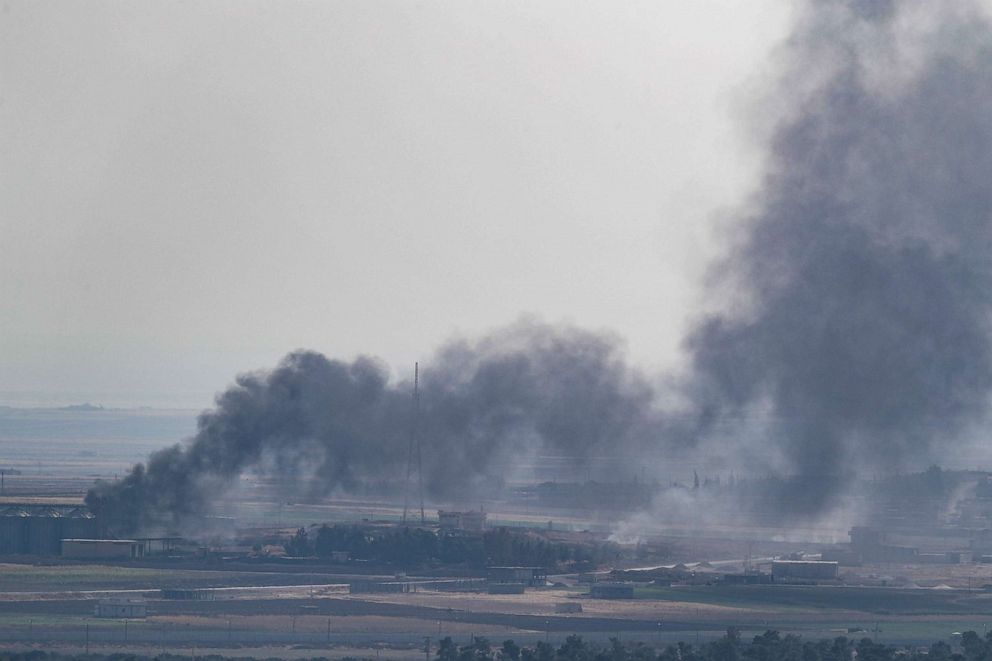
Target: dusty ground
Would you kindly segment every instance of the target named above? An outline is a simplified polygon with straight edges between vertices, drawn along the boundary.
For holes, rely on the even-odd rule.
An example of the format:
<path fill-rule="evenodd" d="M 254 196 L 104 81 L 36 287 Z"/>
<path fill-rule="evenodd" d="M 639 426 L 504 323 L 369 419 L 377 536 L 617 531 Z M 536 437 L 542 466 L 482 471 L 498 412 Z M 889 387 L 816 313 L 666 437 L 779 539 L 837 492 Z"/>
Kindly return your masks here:
<path fill-rule="evenodd" d="M 605 617 L 609 618 L 660 619 L 690 618 L 694 619 L 707 618 L 732 619 L 754 617 L 768 617 L 774 613 L 769 610 L 661 600 L 597 600 L 588 598 L 574 590 L 531 590 L 522 595 L 493 595 L 473 593 L 438 593 L 424 592 L 401 594 L 360 595 L 362 600 L 385 604 L 389 603 L 415 605 L 443 609 L 447 608 L 476 613 L 503 613 L 527 615 L 555 616 L 555 604 L 567 602 L 581 603 L 583 613 L 568 615 L 577 618 Z"/>

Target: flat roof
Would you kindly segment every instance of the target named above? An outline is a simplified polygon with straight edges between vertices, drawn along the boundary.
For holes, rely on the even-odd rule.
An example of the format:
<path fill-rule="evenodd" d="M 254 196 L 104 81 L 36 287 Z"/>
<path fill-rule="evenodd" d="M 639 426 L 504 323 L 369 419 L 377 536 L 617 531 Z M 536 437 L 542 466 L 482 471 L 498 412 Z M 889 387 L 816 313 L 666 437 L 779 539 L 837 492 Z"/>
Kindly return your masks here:
<path fill-rule="evenodd" d="M 133 544 L 140 543 L 136 540 L 101 539 L 92 539 L 70 538 L 65 538 L 60 541 L 65 542 L 88 543 L 102 543 L 125 544 Z"/>

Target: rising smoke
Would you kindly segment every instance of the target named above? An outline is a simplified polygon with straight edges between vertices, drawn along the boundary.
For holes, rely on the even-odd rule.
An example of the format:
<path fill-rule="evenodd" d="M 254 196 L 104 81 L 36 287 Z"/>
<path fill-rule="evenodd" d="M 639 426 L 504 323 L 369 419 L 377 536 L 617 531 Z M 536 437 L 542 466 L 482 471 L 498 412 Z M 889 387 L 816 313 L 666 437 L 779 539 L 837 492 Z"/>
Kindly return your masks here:
<path fill-rule="evenodd" d="M 985 17 L 968 3 L 852 1 L 809 3 L 781 56 L 787 64 L 774 101 L 786 110 L 771 134 L 767 177 L 751 211 L 741 220 L 742 240 L 732 248 L 719 277 L 734 305 L 701 321 L 686 340 L 692 363 L 691 387 L 703 431 L 728 417 L 764 419 L 759 441 L 738 440 L 760 461 L 773 461 L 779 471 L 811 476 L 851 474 L 860 467 L 894 469 L 939 455 L 986 416 L 992 382 L 992 349 L 989 339 L 992 292 L 992 188 L 988 185 L 992 166 L 992 33 Z M 838 481 L 826 479 L 827 491 L 807 491 L 797 506 L 812 511 L 830 506 Z"/>
<path fill-rule="evenodd" d="M 385 366 L 365 357 L 348 364 L 309 351 L 290 354 L 273 371 L 245 374 L 217 398 L 216 407 L 200 416 L 197 434 L 187 443 L 160 451 L 118 483 L 97 485 L 86 498 L 93 510 L 106 514 L 123 530 L 176 525 L 210 511 L 211 505 L 247 471 L 290 477 L 287 481 L 311 495 L 354 490 L 368 480 L 404 480 L 413 414 L 410 382 L 390 383 Z M 657 439 L 657 419 L 653 407 L 654 393 L 643 377 L 626 364 L 618 343 L 610 336 L 569 328 L 522 322 L 476 341 L 454 341 L 440 349 L 423 375 L 419 431 L 424 440 L 423 470 L 427 495 L 443 498 L 457 493 L 466 498 L 470 489 L 504 471 L 507 464 L 538 451 L 549 452 L 582 467 L 601 459 L 620 461 L 639 454 Z"/>
<path fill-rule="evenodd" d="M 696 448 L 716 465 L 744 465 L 753 471 L 806 477 L 802 491 L 780 503 L 802 515 L 820 514 L 835 506 L 848 474 L 926 464 L 986 420 L 992 383 L 992 349 L 989 324 L 992 307 L 992 30 L 984 14 L 969 3 L 837 1 L 809 3 L 800 10 L 794 32 L 779 53 L 783 66 L 766 109 L 769 150 L 763 186 L 735 223 L 740 234 L 716 269 L 714 296 L 725 303 L 694 326 L 684 342 L 691 370 L 678 383 L 685 409 L 662 419 L 658 412 L 659 390 L 626 362 L 614 339 L 580 330 L 522 323 L 473 342 L 461 340 L 441 348 L 424 373 L 421 428 L 428 491 L 435 496 L 465 490 L 511 458 L 539 451 L 563 454 L 578 466 L 604 456 L 636 465 L 651 447 Z M 113 512 L 131 528 L 175 521 L 207 510 L 209 501 L 249 470 L 305 477 L 298 482 L 320 492 L 353 488 L 367 478 L 402 476 L 411 415 L 410 382 L 391 383 L 383 366 L 367 358 L 348 363 L 301 351 L 290 355 L 273 371 L 242 375 L 199 420 L 199 431 L 189 443 L 162 451 L 117 484 L 97 486 L 87 497 L 94 509 Z"/>

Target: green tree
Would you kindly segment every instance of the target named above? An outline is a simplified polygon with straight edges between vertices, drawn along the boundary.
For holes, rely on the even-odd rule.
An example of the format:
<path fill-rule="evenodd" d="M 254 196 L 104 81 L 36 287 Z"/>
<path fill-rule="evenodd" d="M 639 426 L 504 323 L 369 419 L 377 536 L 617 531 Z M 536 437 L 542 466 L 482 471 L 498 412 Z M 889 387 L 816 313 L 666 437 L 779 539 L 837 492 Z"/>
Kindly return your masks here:
<path fill-rule="evenodd" d="M 310 541 L 306 529 L 301 527 L 297 531 L 295 535 L 284 545 L 284 549 L 287 555 L 294 557 L 304 557 L 311 554 Z"/>

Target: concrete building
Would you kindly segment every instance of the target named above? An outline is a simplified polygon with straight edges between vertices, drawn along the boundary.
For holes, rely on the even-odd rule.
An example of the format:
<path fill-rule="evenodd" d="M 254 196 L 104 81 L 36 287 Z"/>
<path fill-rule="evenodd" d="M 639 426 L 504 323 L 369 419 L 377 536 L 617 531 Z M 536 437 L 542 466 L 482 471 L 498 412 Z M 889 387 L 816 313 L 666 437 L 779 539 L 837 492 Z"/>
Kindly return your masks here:
<path fill-rule="evenodd" d="M 524 594 L 526 587 L 523 583 L 489 583 L 487 589 L 489 594 Z"/>
<path fill-rule="evenodd" d="M 438 510 L 439 525 L 442 531 L 468 531 L 477 532 L 486 530 L 487 517 L 486 512 L 482 511 L 464 511 L 466 512 Z"/>
<path fill-rule="evenodd" d="M 489 584 L 500 583 L 517 583 L 532 587 L 543 586 L 547 584 L 547 569 L 536 567 L 489 567 L 487 570 L 487 580 Z"/>
<path fill-rule="evenodd" d="M 582 604 L 575 602 L 562 602 L 555 604 L 555 612 L 560 614 L 583 613 Z"/>
<path fill-rule="evenodd" d="M 98 521 L 86 507 L 70 505 L 11 504 L 0 506 L 0 554 L 58 555 L 61 551 L 61 540 L 67 538 L 95 538 L 100 536 Z"/>
<path fill-rule="evenodd" d="M 916 561 L 919 553 L 918 549 L 914 547 L 908 547 L 889 544 L 885 531 L 877 528 L 862 526 L 856 526 L 849 531 L 851 541 L 850 546 L 852 551 L 858 555 L 863 562 L 880 562 L 911 563 Z"/>
<path fill-rule="evenodd" d="M 857 552 L 882 546 L 887 543 L 886 533 L 882 530 L 877 528 L 865 526 L 854 526 L 849 532 L 851 549 Z"/>
<path fill-rule="evenodd" d="M 74 558 L 103 559 L 135 559 L 144 557 L 145 551 L 144 542 L 133 540 L 81 539 L 63 539 L 61 546 L 63 557 Z"/>
<path fill-rule="evenodd" d="M 147 607 L 145 599 L 125 598 L 113 598 L 111 599 L 102 599 L 95 606 L 94 613 L 96 617 L 107 618 L 145 618 L 147 615 Z"/>
<path fill-rule="evenodd" d="M 781 560 L 772 562 L 772 577 L 775 582 L 831 580 L 836 580 L 838 576 L 839 566 L 837 562 L 819 561 L 802 561 Z"/>

